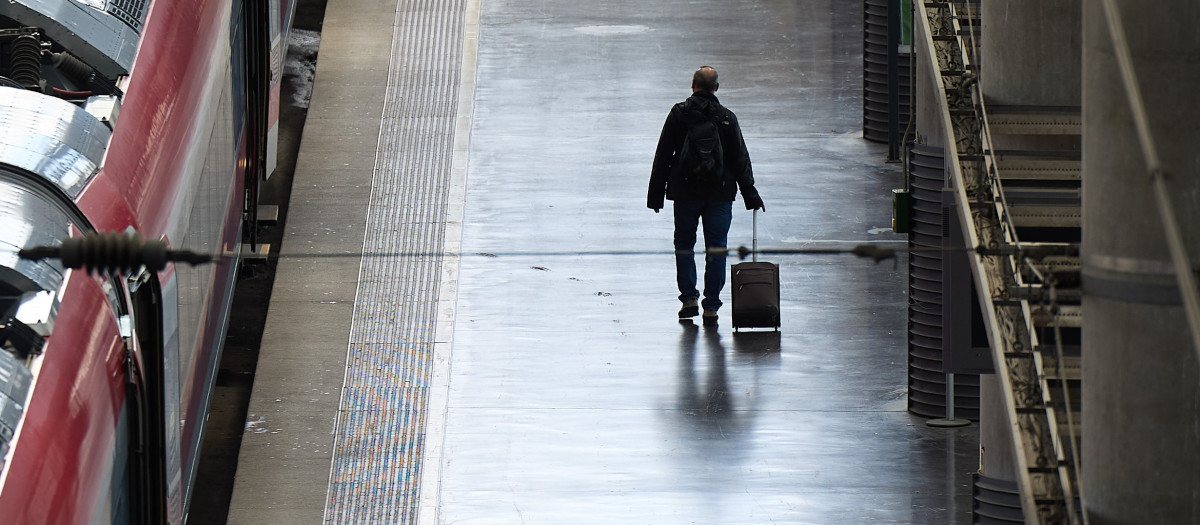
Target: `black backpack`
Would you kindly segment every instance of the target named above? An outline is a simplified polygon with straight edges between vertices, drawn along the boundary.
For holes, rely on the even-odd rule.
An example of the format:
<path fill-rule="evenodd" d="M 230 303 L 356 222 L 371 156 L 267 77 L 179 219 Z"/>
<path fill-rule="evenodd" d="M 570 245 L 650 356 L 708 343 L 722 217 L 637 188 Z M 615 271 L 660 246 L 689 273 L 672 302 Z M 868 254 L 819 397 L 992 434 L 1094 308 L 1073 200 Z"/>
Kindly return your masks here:
<path fill-rule="evenodd" d="M 723 150 L 719 134 L 718 122 L 721 116 L 713 112 L 691 123 L 685 135 L 680 151 L 676 168 L 682 180 L 693 183 L 708 184 L 723 182 Z"/>

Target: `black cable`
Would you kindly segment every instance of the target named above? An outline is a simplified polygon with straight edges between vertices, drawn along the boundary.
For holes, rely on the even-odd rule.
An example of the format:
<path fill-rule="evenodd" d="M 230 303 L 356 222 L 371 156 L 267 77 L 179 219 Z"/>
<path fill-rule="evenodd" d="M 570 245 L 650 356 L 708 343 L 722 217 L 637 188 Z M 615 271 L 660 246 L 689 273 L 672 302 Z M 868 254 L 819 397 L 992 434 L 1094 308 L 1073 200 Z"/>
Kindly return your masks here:
<path fill-rule="evenodd" d="M 42 246 L 23 249 L 18 252 L 20 258 L 30 260 L 59 258 L 65 268 L 86 269 L 90 272 L 114 275 L 129 273 L 142 267 L 155 272 L 163 270 L 168 262 L 180 262 L 195 265 L 213 262 L 220 257 L 184 250 L 167 249 L 166 243 L 158 240 L 143 241 L 135 232 L 126 234 L 95 232 L 84 236 L 64 239 L 60 246 Z M 763 255 L 853 255 L 878 262 L 896 258 L 898 250 L 909 253 L 973 252 L 985 256 L 1015 256 L 1037 260 L 1054 255 L 1078 256 L 1080 246 L 1073 244 L 1036 245 L 1031 246 L 918 248 L 885 246 L 880 243 L 865 243 L 847 247 L 761 248 L 756 253 Z M 337 258 L 478 256 L 491 258 L 505 256 L 588 256 L 673 255 L 675 251 L 657 250 L 602 250 L 594 251 L 485 252 L 464 253 L 442 252 L 385 252 L 277 255 L 283 258 Z M 749 248 L 740 246 L 735 248 L 713 250 L 718 254 L 733 255 L 743 260 L 755 252 Z M 889 244 L 903 245 L 905 240 Z"/>

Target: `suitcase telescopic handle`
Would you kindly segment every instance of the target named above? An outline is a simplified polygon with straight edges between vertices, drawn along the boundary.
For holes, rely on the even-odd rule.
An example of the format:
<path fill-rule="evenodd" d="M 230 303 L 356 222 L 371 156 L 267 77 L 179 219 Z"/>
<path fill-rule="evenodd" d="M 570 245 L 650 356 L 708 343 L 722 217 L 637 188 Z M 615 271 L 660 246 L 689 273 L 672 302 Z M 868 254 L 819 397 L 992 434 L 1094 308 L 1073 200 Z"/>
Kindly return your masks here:
<path fill-rule="evenodd" d="M 757 209 L 754 209 L 752 213 L 752 262 L 757 262 L 758 249 L 757 232 Z"/>

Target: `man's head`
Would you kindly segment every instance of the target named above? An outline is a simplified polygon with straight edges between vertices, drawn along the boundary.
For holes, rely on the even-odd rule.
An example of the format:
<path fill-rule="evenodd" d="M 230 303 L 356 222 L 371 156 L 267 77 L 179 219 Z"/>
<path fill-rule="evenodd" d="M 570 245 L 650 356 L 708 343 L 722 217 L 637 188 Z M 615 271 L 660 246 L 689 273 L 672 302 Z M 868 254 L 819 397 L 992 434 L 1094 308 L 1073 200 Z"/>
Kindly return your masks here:
<path fill-rule="evenodd" d="M 710 66 L 702 66 L 693 75 L 692 89 L 694 93 L 702 91 L 710 93 L 714 93 L 719 89 L 718 75 L 716 70 Z"/>

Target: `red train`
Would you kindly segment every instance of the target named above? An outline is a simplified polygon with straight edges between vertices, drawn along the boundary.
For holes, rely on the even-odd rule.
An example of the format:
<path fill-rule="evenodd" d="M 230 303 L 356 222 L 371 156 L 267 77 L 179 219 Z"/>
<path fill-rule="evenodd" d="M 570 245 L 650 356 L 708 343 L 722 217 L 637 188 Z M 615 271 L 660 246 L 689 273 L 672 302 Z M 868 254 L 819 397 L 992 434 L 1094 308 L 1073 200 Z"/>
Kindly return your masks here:
<path fill-rule="evenodd" d="M 227 321 L 244 232 L 253 232 L 258 185 L 273 168 L 281 70 L 294 0 L 2 0 L 0 8 L 0 268 L 0 522 L 18 524 L 129 523 L 184 523 Z M 194 267 L 169 264 L 164 271 L 108 275 L 65 269 L 58 260 L 19 260 L 18 250 L 92 232 L 134 232 L 176 248 L 217 255 L 216 263 Z"/>

